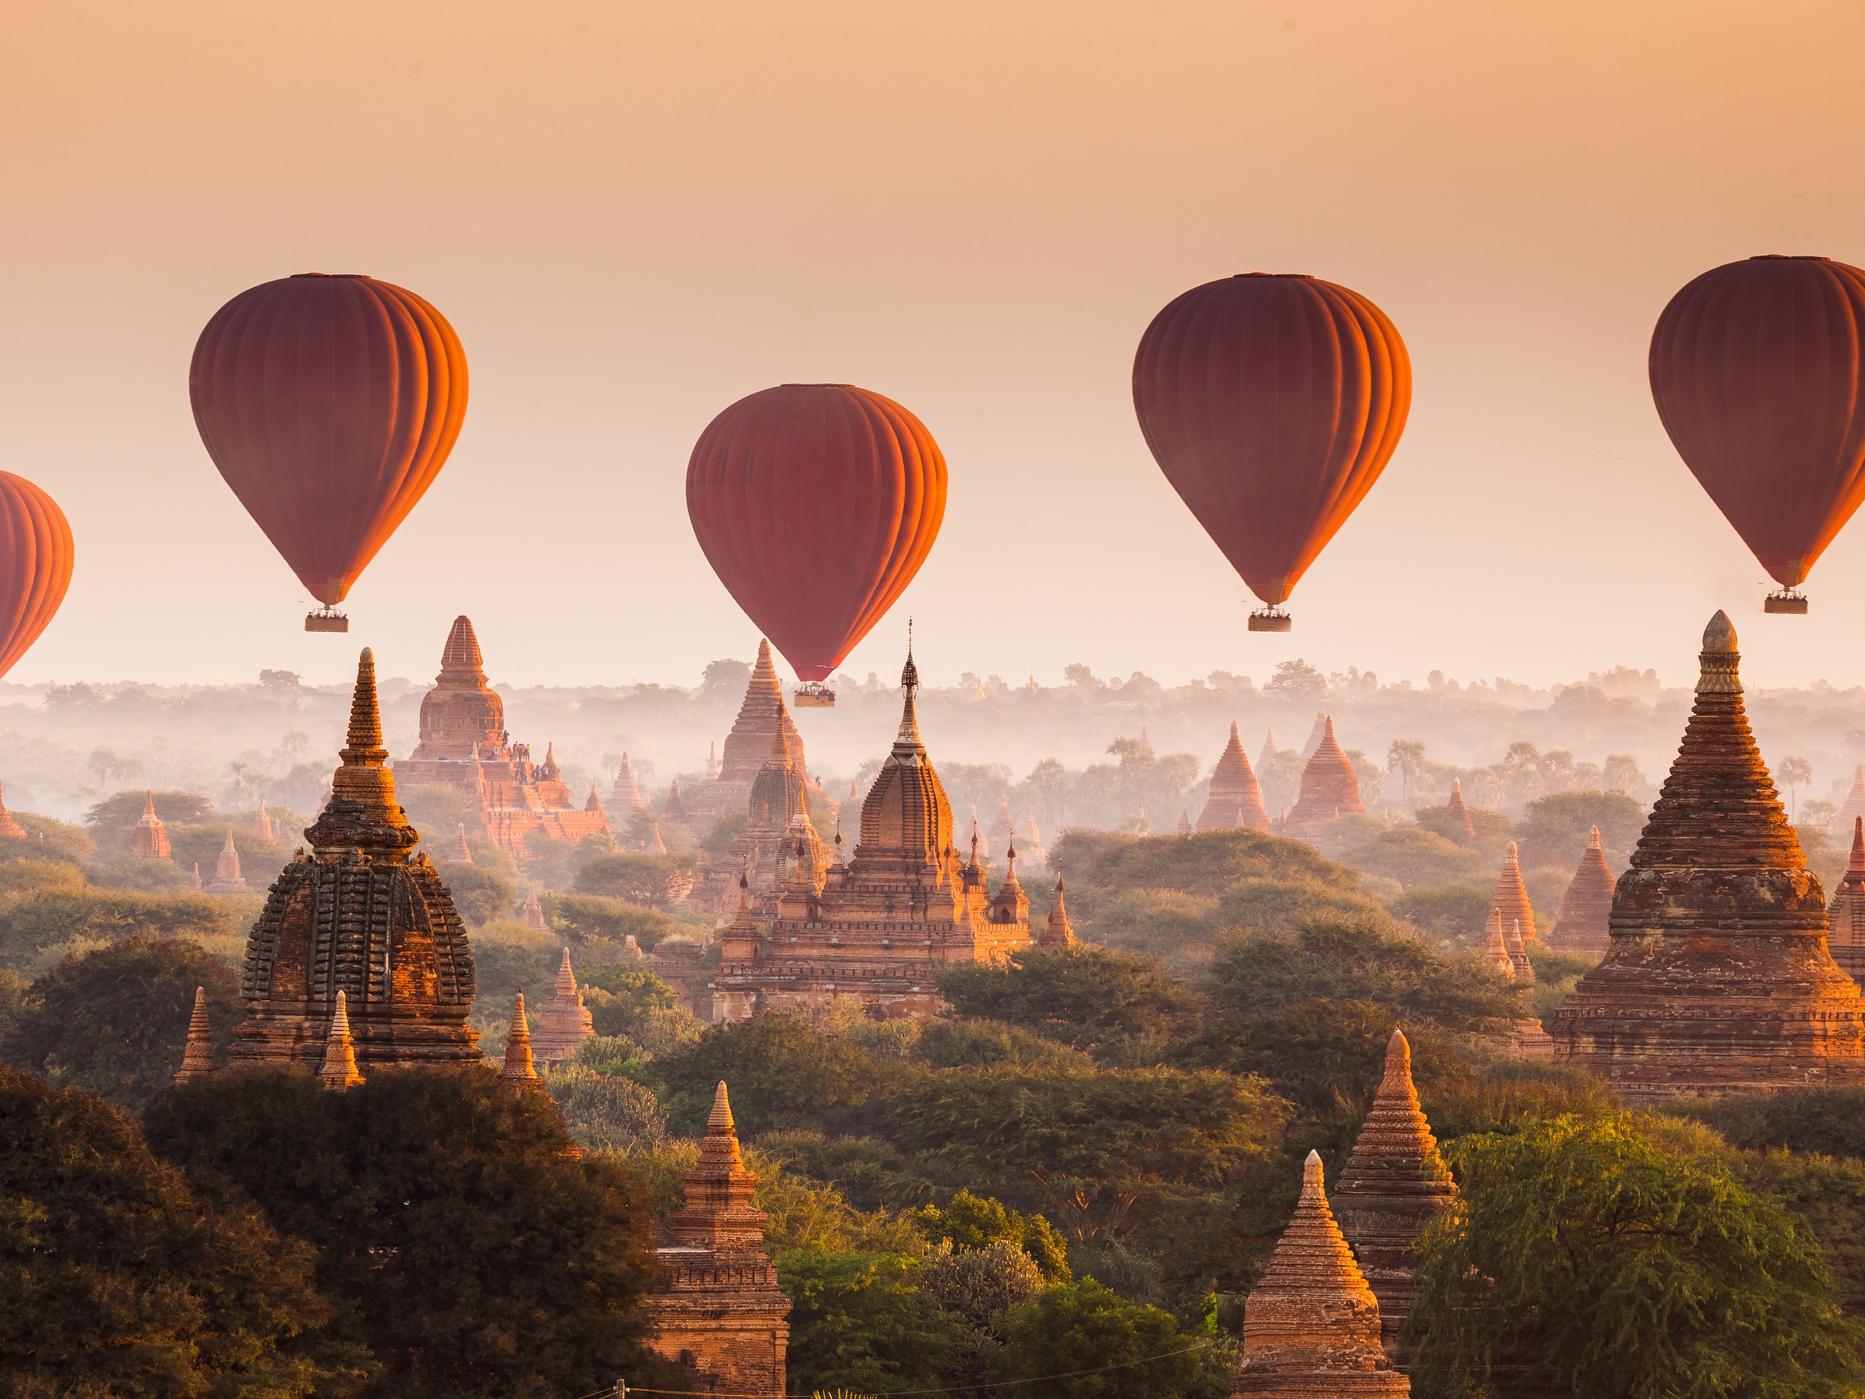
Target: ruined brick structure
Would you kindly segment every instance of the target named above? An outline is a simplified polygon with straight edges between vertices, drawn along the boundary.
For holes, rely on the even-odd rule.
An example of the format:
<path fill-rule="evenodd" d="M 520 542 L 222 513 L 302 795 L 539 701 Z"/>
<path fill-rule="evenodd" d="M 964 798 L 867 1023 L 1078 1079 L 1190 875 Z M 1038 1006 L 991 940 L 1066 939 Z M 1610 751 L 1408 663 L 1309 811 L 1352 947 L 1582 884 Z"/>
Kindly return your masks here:
<path fill-rule="evenodd" d="M 454 903 L 398 803 L 382 740 L 372 653 L 365 648 L 360 659 L 346 742 L 324 811 L 305 833 L 312 845 L 283 866 L 249 935 L 241 980 L 247 1013 L 230 1052 L 232 1063 L 319 1066 L 342 995 L 357 1064 L 364 1075 L 383 1068 L 442 1066 L 480 1062 L 476 1033 L 466 1022 L 476 988 L 472 952 Z"/>
<path fill-rule="evenodd" d="M 240 857 L 235 842 L 233 830 L 229 827 L 221 850 L 216 861 L 214 877 L 205 887 L 206 892 L 224 894 L 248 892 L 250 887 L 242 872 Z"/>
<path fill-rule="evenodd" d="M 1233 720 L 1227 741 L 1210 780 L 1207 801 L 1196 824 L 1199 831 L 1211 831 L 1241 828 L 1267 833 L 1270 825 L 1258 780 L 1241 745 L 1238 724 Z"/>
<path fill-rule="evenodd" d="M 1284 819 L 1281 832 L 1286 838 L 1313 842 L 1341 815 L 1365 812 L 1357 778 L 1350 761 L 1338 743 L 1331 714 L 1318 718 L 1320 737 L 1304 768 L 1297 801 Z"/>
<path fill-rule="evenodd" d="M 1573 878 L 1564 894 L 1554 927 L 1547 938 L 1547 944 L 1552 950 L 1603 958 L 1609 945 L 1609 918 L 1615 882 L 1604 853 L 1599 830 L 1596 826 L 1591 829 L 1588 844 Z"/>
<path fill-rule="evenodd" d="M 145 811 L 132 830 L 129 849 L 131 853 L 140 857 L 168 861 L 172 860 L 171 844 L 165 825 L 157 815 L 152 790 L 146 794 Z"/>
<path fill-rule="evenodd" d="M 216 1067 L 210 1022 L 207 1013 L 204 987 L 197 987 L 190 1017 L 182 1062 L 174 1076 L 173 1083 L 180 1084 L 206 1077 L 215 1072 Z"/>
<path fill-rule="evenodd" d="M 1829 948 L 1836 963 L 1855 980 L 1865 984 L 1865 818 L 1855 818 L 1847 870 L 1835 890 L 1829 910 Z"/>
<path fill-rule="evenodd" d="M 1610 950 L 1558 1012 L 1555 1037 L 1559 1059 L 1595 1072 L 1631 1103 L 1686 1094 L 1727 1094 L 1865 1081 L 1865 1012 L 1859 989 L 1828 953 L 1826 903 L 1751 735 L 1742 699 L 1736 634 L 1726 615 L 1718 611 L 1704 633 L 1695 702 L 1678 754 L 1615 894 L 1610 917 Z"/>
<path fill-rule="evenodd" d="M 828 867 L 828 856 L 813 823 L 809 780 L 784 739 L 781 727 L 774 727 L 768 756 L 753 782 L 746 802 L 744 823 L 729 845 L 726 856 L 707 869 L 689 899 L 697 907 L 722 914 L 734 908 L 740 879 L 748 885 L 755 908 L 767 916 L 774 916 L 778 888 L 799 878 L 819 892 Z"/>

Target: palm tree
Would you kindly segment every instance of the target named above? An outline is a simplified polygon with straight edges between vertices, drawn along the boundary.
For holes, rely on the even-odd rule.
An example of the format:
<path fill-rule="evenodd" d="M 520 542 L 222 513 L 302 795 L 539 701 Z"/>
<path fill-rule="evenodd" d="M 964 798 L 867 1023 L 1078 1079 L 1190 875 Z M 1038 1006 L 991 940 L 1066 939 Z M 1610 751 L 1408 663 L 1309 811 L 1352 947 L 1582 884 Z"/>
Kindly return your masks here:
<path fill-rule="evenodd" d="M 1800 784 L 1811 780 L 1812 774 L 1810 763 L 1804 757 L 1790 756 L 1782 761 L 1778 770 L 1779 778 L 1790 787 L 1790 816 L 1797 821 L 1797 789 Z"/>
<path fill-rule="evenodd" d="M 1402 800 L 1409 806 L 1413 779 L 1422 773 L 1425 762 L 1425 745 L 1420 741 L 1405 739 L 1394 739 L 1390 745 L 1388 753 L 1387 770 L 1400 775 L 1402 790 Z"/>

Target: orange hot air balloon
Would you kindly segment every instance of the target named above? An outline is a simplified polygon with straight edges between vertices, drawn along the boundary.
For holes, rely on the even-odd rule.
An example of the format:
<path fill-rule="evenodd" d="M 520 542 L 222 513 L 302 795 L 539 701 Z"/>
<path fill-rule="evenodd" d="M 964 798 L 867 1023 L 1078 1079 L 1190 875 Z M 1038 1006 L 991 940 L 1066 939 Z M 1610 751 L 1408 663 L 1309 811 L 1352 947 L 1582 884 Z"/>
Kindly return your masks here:
<path fill-rule="evenodd" d="M 1819 257 L 1762 256 L 1720 266 L 1697 277 L 1675 295 L 1660 316 L 1650 346 L 1649 370 L 1653 398 L 1664 427 L 1687 466 L 1781 589 L 1765 601 L 1768 612 L 1805 614 L 1808 602 L 1798 589 L 1815 562 L 1865 498 L 1865 354 L 1865 270 Z"/>
<path fill-rule="evenodd" d="M 930 551 L 942 521 L 947 493 L 947 464 L 927 428 L 905 407 L 879 394 L 849 385 L 783 385 L 757 392 L 725 408 L 704 430 L 691 455 L 687 476 L 688 511 L 700 546 L 728 591 L 806 682 L 796 695 L 799 705 L 833 704 L 834 693 L 821 683 L 899 597 Z"/>
<path fill-rule="evenodd" d="M 72 574 L 74 547 L 70 526 L 57 504 L 39 487 L 17 475 L 0 471 L 0 678 L 12 668 L 49 624 L 66 594 Z"/>
<path fill-rule="evenodd" d="M 1166 477 L 1253 592 L 1267 605 L 1249 618 L 1251 631 L 1287 631 L 1291 621 L 1281 606 L 1303 574 L 1379 478 L 1401 435 L 1411 402 L 1411 369 L 1405 346 L 1389 318 L 1367 298 L 1347 288 L 1306 276 L 1249 274 L 1203 284 L 1176 298 L 1154 318 L 1141 339 L 1132 373 L 1135 408 L 1145 440 Z"/>
<path fill-rule="evenodd" d="M 460 431 L 467 403 L 467 366 L 460 342 L 447 320 L 426 300 L 398 286 L 359 275 L 303 274 L 262 284 L 237 295 L 214 315 L 197 341 L 190 373 L 190 395 L 202 441 L 229 486 L 323 609 L 306 619 L 306 630 L 347 630 L 347 622 L 332 610 L 438 475 Z"/>

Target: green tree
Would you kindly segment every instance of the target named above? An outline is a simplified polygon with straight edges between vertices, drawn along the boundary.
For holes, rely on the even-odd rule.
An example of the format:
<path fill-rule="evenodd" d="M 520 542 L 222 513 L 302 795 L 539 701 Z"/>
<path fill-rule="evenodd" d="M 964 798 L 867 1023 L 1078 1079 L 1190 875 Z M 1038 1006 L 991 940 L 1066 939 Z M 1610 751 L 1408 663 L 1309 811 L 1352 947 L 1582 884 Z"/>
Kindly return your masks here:
<path fill-rule="evenodd" d="M 929 1205 L 916 1212 L 915 1221 L 930 1241 L 947 1243 L 960 1251 L 980 1249 L 995 1243 L 1007 1243 L 1027 1253 L 1046 1281 L 1066 1280 L 1070 1276 L 1065 1239 L 1041 1214 L 1021 1214 L 998 1201 L 961 1188 L 944 1205 Z"/>
<path fill-rule="evenodd" d="M 1485 884 L 1445 884 L 1408 888 L 1387 906 L 1392 914 L 1438 941 L 1451 942 L 1467 939 L 1473 930 L 1481 926 L 1493 895 L 1491 887 Z"/>
<path fill-rule="evenodd" d="M 444 867 L 444 878 L 464 923 L 476 927 L 496 919 L 508 917 L 519 900 L 516 884 L 499 870 L 475 864 L 447 863 Z"/>
<path fill-rule="evenodd" d="M 819 1127 L 885 1093 L 901 1075 L 901 1067 L 867 1051 L 841 1036 L 827 1033 L 785 1016 L 759 1016 L 747 1021 L 713 1026 L 691 1047 L 657 1061 L 650 1067 L 672 1130 L 686 1136 L 701 1133 L 718 1081 L 730 1083 L 735 1114 L 741 1131 L 749 1137 L 775 1127 Z"/>
<path fill-rule="evenodd" d="M 572 1062 L 551 1070 L 545 1078 L 548 1090 L 561 1111 L 566 1127 L 581 1145 L 592 1148 L 614 1148 L 631 1151 L 656 1148 L 665 1142 L 665 1120 L 657 1099 L 648 1087 L 627 1077 L 603 1074 Z"/>
<path fill-rule="evenodd" d="M 1418 826 L 1384 829 L 1346 846 L 1340 853 L 1341 862 L 1365 873 L 1392 880 L 1409 889 L 1415 886 L 1453 884 L 1479 878 L 1485 863 L 1477 852 Z"/>
<path fill-rule="evenodd" d="M 130 936 L 188 938 L 206 942 L 235 938 L 242 930 L 239 915 L 247 903 L 197 894 L 155 895 L 84 888 L 76 889 L 46 889 L 0 903 L 0 965 L 28 968 L 50 949 L 73 942 L 113 942 Z"/>
<path fill-rule="evenodd" d="M 919 1286 L 918 1261 L 901 1254 L 835 1251 L 814 1246 L 781 1250 L 774 1259 L 782 1286 L 792 1302 L 788 1375 L 792 1389 L 804 1391 L 839 1386 L 875 1391 L 933 1387 L 942 1384 L 964 1341 L 964 1322 L 935 1303 Z"/>
<path fill-rule="evenodd" d="M 1057 1399 L 1125 1399 L 1136 1394 L 1174 1395 L 1186 1399 L 1220 1399 L 1229 1392 L 1229 1368 L 1206 1363 L 1207 1340 L 1184 1333 L 1169 1313 L 1157 1307 L 1127 1301 L 1091 1278 L 1052 1287 L 1011 1309 L 998 1325 L 1003 1347 L 994 1355 L 989 1373 L 995 1381 L 1043 1380 L 1029 1389 Z"/>
<path fill-rule="evenodd" d="M 95 1098 L 0 1068 L 0 1254 L 0 1388 L 15 1399 L 163 1399 L 185 1395 L 214 1399 L 282 1399 L 347 1393 L 367 1376 L 367 1355 L 334 1340 L 326 1329 L 333 1310 L 314 1287 L 311 1248 L 279 1235 L 250 1204 L 230 1200 L 214 1207 L 195 1197 L 178 1170 L 154 1158 L 131 1118 Z"/>
<path fill-rule="evenodd" d="M 575 944 L 589 944 L 598 951 L 607 943 L 619 948 L 631 934 L 643 951 L 652 951 L 659 942 L 682 931 L 682 925 L 666 912 L 609 896 L 586 894 L 555 894 L 546 897 L 543 903 L 553 928 Z"/>
<path fill-rule="evenodd" d="M 99 848 L 105 851 L 119 851 L 128 849 L 131 832 L 143 815 L 152 795 L 158 817 L 165 823 L 197 825 L 213 821 L 215 813 L 212 801 L 198 793 L 169 789 L 150 791 L 135 789 L 118 792 L 91 807 L 86 816 L 85 823 Z"/>
<path fill-rule="evenodd" d="M 1620 866 L 1628 857 L 1647 819 L 1647 807 L 1621 792 L 1594 791 L 1557 793 L 1531 801 L 1514 834 L 1523 868 L 1546 865 L 1570 872 L 1577 865 L 1587 845 L 1590 827 L 1598 826 L 1609 862 Z"/>
<path fill-rule="evenodd" d="M 1109 1060 L 1122 1061 L 1146 1057 L 1173 1035 L 1192 1013 L 1196 1000 L 1188 990 L 1151 961 L 1101 949 L 1078 947 L 1064 950 L 1027 949 L 1013 952 L 1005 965 L 976 963 L 955 967 L 940 977 L 940 992 L 956 1015 L 1017 1024 Z"/>
<path fill-rule="evenodd" d="M 574 888 L 577 893 L 607 896 L 652 909 L 664 909 L 684 898 L 696 883 L 695 862 L 692 856 L 659 856 L 640 854 L 615 854 L 593 859 L 576 874 Z"/>
<path fill-rule="evenodd" d="M 8 1062 L 62 1085 L 104 1096 L 135 1111 L 169 1085 L 181 1061 L 196 988 L 205 988 L 217 1053 L 230 1041 L 241 1004 L 237 978 L 231 970 L 190 941 L 136 937 L 80 956 L 65 958 L 32 984 L 25 1009 L 0 1047 Z"/>
<path fill-rule="evenodd" d="M 1272 677 L 1264 684 L 1264 693 L 1278 700 L 1308 704 L 1319 704 L 1327 697 L 1328 683 L 1323 671 L 1304 660 L 1298 658 L 1279 662 Z"/>
<path fill-rule="evenodd" d="M 1413 783 L 1426 771 L 1426 745 L 1418 740 L 1395 739 L 1390 744 L 1387 757 L 1387 770 L 1398 775 L 1401 780 L 1401 798 L 1406 805 L 1410 806 Z"/>
<path fill-rule="evenodd" d="M 1746 1188 L 1713 1162 L 1661 1149 L 1626 1115 L 1589 1121 L 1569 1116 L 1535 1123 L 1514 1134 L 1461 1138 L 1447 1148 L 1462 1190 L 1458 1203 L 1427 1233 L 1418 1300 L 1407 1323 L 1415 1344 L 1414 1381 L 1425 1393 L 1448 1396 L 1556 1391 L 1615 1399 L 1811 1398 L 1849 1394 L 1861 1355 L 1858 1327 L 1834 1306 L 1820 1253 L 1803 1226 L 1776 1201 Z"/>
<path fill-rule="evenodd" d="M 1776 776 L 1790 788 L 1790 819 L 1798 820 L 1798 787 L 1812 780 L 1812 766 L 1804 756 L 1790 756 L 1782 760 L 1776 770 Z"/>
<path fill-rule="evenodd" d="M 643 1186 L 611 1159 L 577 1156 L 554 1107 L 539 1095 L 514 1095 L 489 1072 L 378 1074 L 348 1093 L 329 1093 L 303 1073 L 249 1071 L 176 1087 L 152 1106 L 147 1127 L 151 1144 L 207 1191 L 242 1190 L 257 1202 L 277 1229 L 316 1246 L 319 1289 L 340 1308 L 334 1326 L 376 1355 L 383 1373 L 363 1394 L 408 1399 L 584 1394 L 610 1383 L 616 1373 L 646 1372 L 644 1298 L 656 1275 L 648 1232 L 649 1198 Z"/>

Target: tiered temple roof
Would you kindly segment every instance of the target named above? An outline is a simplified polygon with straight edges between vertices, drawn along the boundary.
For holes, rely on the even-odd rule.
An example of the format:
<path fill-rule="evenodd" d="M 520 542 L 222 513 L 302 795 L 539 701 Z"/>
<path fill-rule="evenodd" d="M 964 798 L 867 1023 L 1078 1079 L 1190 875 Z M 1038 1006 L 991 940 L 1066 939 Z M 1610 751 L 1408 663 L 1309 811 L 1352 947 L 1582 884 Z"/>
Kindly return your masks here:
<path fill-rule="evenodd" d="M 1524 939 L 1533 940 L 1537 935 L 1535 918 L 1521 873 L 1516 842 L 1510 841 L 1506 846 L 1502 864 L 1489 908 L 1489 915 L 1500 916 L 1504 930 L 1519 923 Z"/>
<path fill-rule="evenodd" d="M 695 830 L 704 834 L 722 817 L 744 809 L 751 788 L 771 752 L 774 740 L 781 743 L 797 771 L 807 773 L 803 742 L 785 703 L 768 641 L 761 639 L 756 660 L 738 713 L 725 741 L 723 757 L 716 775 L 686 796 L 687 813 Z"/>
<path fill-rule="evenodd" d="M 1333 821 L 1346 814 L 1364 812 L 1357 777 L 1349 760 L 1337 741 L 1331 714 L 1318 717 L 1321 735 L 1303 771 L 1298 799 L 1284 820 L 1282 834 L 1289 838 L 1311 842 L 1317 839 Z"/>
<path fill-rule="evenodd" d="M 1232 721 L 1228 738 L 1210 781 L 1207 801 L 1197 822 L 1198 830 L 1210 831 L 1243 828 L 1268 833 L 1269 820 L 1258 781 L 1241 744 L 1238 724 Z"/>
<path fill-rule="evenodd" d="M 531 1035 L 529 1030 L 523 993 L 519 992 L 516 996 L 499 1075 L 501 1082 L 521 1091 L 544 1091 L 544 1085 L 535 1068 Z"/>
<path fill-rule="evenodd" d="M 621 755 L 617 770 L 611 789 L 609 804 L 624 820 L 635 812 L 647 809 L 647 804 L 639 789 L 637 779 L 628 753 L 624 751 Z"/>
<path fill-rule="evenodd" d="M 1077 945 L 1078 941 L 1067 912 L 1065 901 L 1065 879 L 1058 873 L 1056 881 L 1055 896 L 1043 930 L 1037 943 L 1043 950 L 1063 950 Z"/>
<path fill-rule="evenodd" d="M 997 961 L 1031 942 L 1026 900 L 1011 871 L 995 900 L 986 891 L 982 859 L 974 844 L 968 860 L 954 847 L 951 806 L 920 736 L 915 706 L 918 674 L 910 652 L 902 676 L 903 714 L 896 740 L 862 806 L 859 838 L 852 861 L 833 863 L 816 888 L 798 877 L 779 890 L 774 918 L 753 920 L 744 914 L 720 935 L 720 969 L 713 985 L 715 1018 L 742 1019 L 766 1010 L 808 1011 L 850 998 L 876 1014 L 930 1016 L 942 1007 L 935 982 L 947 965 Z"/>
<path fill-rule="evenodd" d="M 1599 1074 L 1630 1102 L 1660 1100 L 1680 1095 L 1745 1093 L 1865 1080 L 1865 1010 L 1859 989 L 1828 951 L 1826 903 L 1749 730 L 1742 698 L 1736 633 L 1720 611 L 1705 630 L 1694 707 L 1676 758 L 1613 899 L 1610 950 L 1558 1013 L 1555 1035 L 1558 1057 Z"/>
<path fill-rule="evenodd" d="M 2 795 L 0 795 L 0 838 L 27 839 L 27 833 L 19 824 L 11 812 L 6 809 Z"/>
<path fill-rule="evenodd" d="M 757 1180 L 742 1160 L 725 1082 L 719 1082 L 696 1165 L 685 1177 L 683 1206 L 670 1218 L 670 1241 L 656 1252 L 663 1272 L 660 1290 L 648 1299 L 653 1349 L 696 1373 L 694 1388 L 735 1394 L 786 1394 L 789 1303 L 762 1242 L 766 1215 L 751 1203 Z"/>
<path fill-rule="evenodd" d="M 1393 1366 L 1382 1347 L 1380 1306 L 1328 1205 L 1320 1156 L 1312 1150 L 1305 1160 L 1300 1200 L 1265 1272 L 1244 1305 L 1244 1351 L 1232 1392 L 1239 1399 L 1359 1399 L 1363 1396 L 1410 1396 L 1409 1380 Z"/>
<path fill-rule="evenodd" d="M 396 765 L 403 782 L 449 786 L 471 794 L 480 807 L 480 822 L 490 840 L 520 860 L 527 854 L 526 840 L 540 831 L 549 839 L 574 841 L 611 830 L 602 811 L 589 812 L 573 798 L 551 749 L 540 764 L 532 762 L 528 745 L 512 742 L 504 724 L 503 701 L 487 680 L 480 646 L 470 620 L 463 615 L 455 618 L 444 647 L 440 672 L 420 708 L 420 741 L 410 757 Z"/>
<path fill-rule="evenodd" d="M 172 859 L 171 843 L 165 826 L 156 812 L 151 789 L 146 795 L 145 811 L 131 832 L 130 852 L 141 857 L 168 861 Z"/>
<path fill-rule="evenodd" d="M 250 887 L 242 872 L 240 858 L 231 827 L 226 830 L 225 840 L 216 861 L 214 877 L 206 886 L 206 892 L 221 894 L 248 892 Z"/>
<path fill-rule="evenodd" d="M 1460 779 L 1454 778 L 1446 809 L 1453 840 L 1460 844 L 1467 844 L 1475 839 L 1475 828 L 1462 792 Z"/>
<path fill-rule="evenodd" d="M 1609 944 L 1609 918 L 1614 888 L 1614 880 L 1604 854 L 1599 827 L 1591 828 L 1588 845 L 1573 878 L 1564 894 L 1556 922 L 1547 939 L 1548 946 L 1557 951 L 1604 957 Z"/>
<path fill-rule="evenodd" d="M 592 1015 L 584 1004 L 582 992 L 575 979 L 569 950 L 566 945 L 562 950 L 560 963 L 552 993 L 539 1015 L 536 1033 L 531 1042 L 532 1051 L 539 1060 L 547 1064 L 560 1063 L 573 1058 L 580 1046 L 594 1034 Z"/>
<path fill-rule="evenodd" d="M 809 782 L 778 729 L 774 729 L 766 761 L 751 785 L 744 823 L 730 844 L 726 857 L 714 864 L 693 894 L 698 905 L 722 913 L 732 908 L 739 878 L 747 879 L 755 903 L 767 913 L 772 913 L 779 886 L 798 876 L 797 864 L 803 865 L 811 887 L 819 891 L 829 860 L 812 821 Z"/>
<path fill-rule="evenodd" d="M 204 986 L 196 988 L 182 1061 L 172 1081 L 179 1084 L 210 1076 L 216 1069 L 210 1021 L 207 1012 Z"/>
<path fill-rule="evenodd" d="M 317 1074 L 318 1081 L 327 1090 L 344 1091 L 365 1081 L 357 1062 L 353 1036 L 347 1012 L 346 993 L 340 989 L 336 994 L 332 1014 L 326 1031 L 322 1058 Z"/>
<path fill-rule="evenodd" d="M 1835 890 L 1829 911 L 1829 947 L 1835 962 L 1855 980 L 1865 983 L 1865 818 L 1855 818 L 1848 868 Z"/>
<path fill-rule="evenodd" d="M 365 648 L 360 658 L 346 741 L 325 808 L 305 834 L 312 844 L 283 867 L 248 938 L 242 981 L 248 1017 L 237 1029 L 231 1056 L 235 1061 L 319 1066 L 343 996 L 356 1060 L 365 1073 L 381 1068 L 472 1063 L 480 1059 L 476 1033 L 466 1024 L 476 985 L 470 943 L 447 888 L 418 845 L 419 838 L 398 803 L 382 740 L 372 653 Z"/>
<path fill-rule="evenodd" d="M 1417 1096 L 1412 1076 L 1410 1046 L 1402 1031 L 1395 1029 L 1387 1048 L 1384 1075 L 1333 1195 L 1340 1226 L 1379 1302 L 1384 1342 L 1389 1353 L 1398 1355 L 1397 1338 L 1417 1294 L 1418 1238 L 1423 1229 L 1454 1200 L 1456 1189 Z"/>

